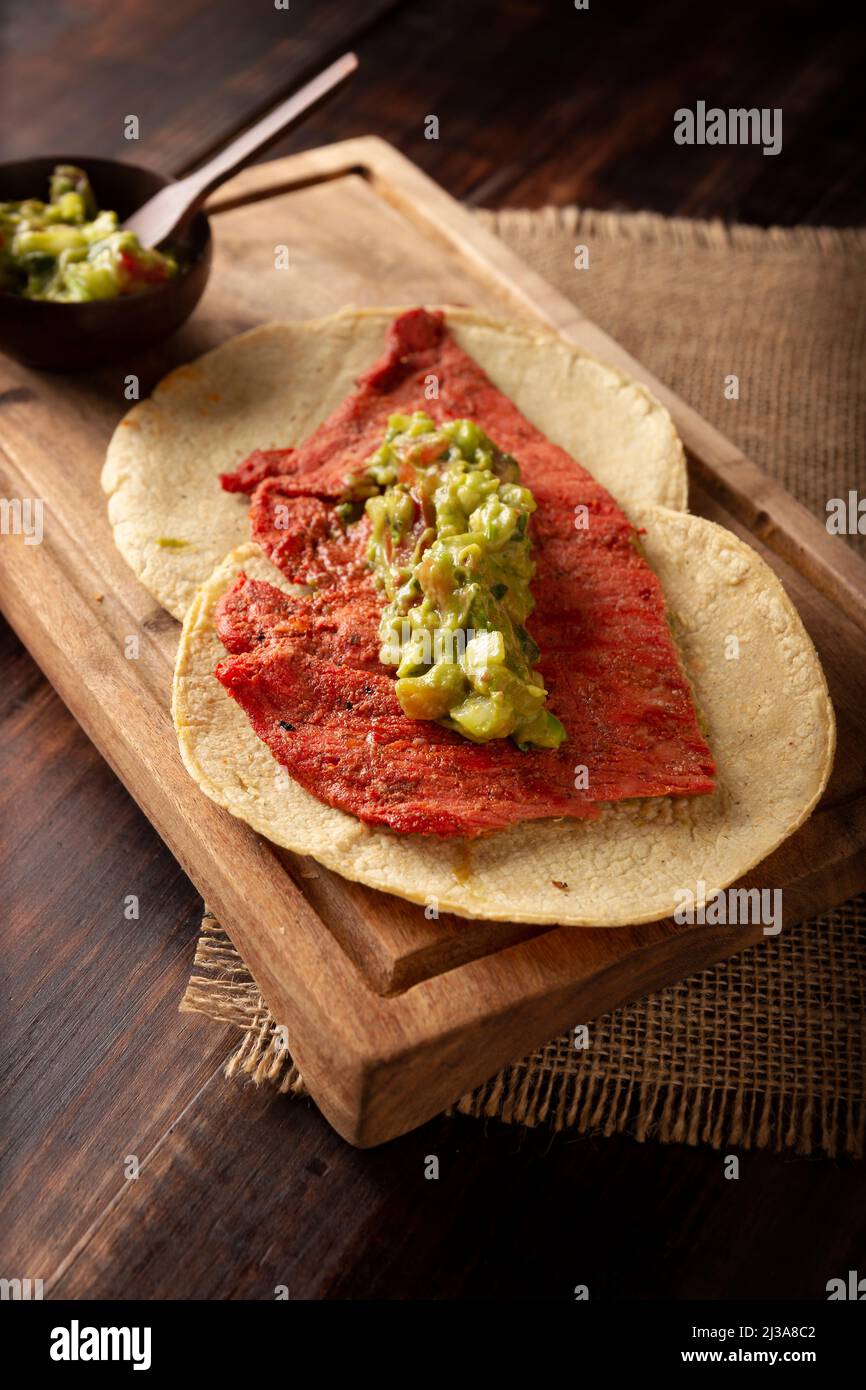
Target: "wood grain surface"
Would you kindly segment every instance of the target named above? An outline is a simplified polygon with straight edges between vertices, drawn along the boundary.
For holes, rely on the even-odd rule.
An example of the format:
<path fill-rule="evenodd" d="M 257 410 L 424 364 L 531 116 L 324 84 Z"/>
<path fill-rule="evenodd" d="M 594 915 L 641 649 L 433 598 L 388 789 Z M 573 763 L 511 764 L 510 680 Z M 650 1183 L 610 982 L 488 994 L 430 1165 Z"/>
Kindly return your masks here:
<path fill-rule="evenodd" d="M 500 938 L 491 924 L 429 923 L 419 907 L 350 884 L 323 868 L 315 879 L 293 856 L 281 855 L 200 794 L 179 761 L 167 701 L 179 631 L 136 581 L 114 547 L 98 482 L 106 441 L 118 417 L 118 388 L 128 367 L 122 363 L 86 377 L 55 378 L 49 394 L 36 392 L 36 373 L 10 366 L 0 371 L 0 393 L 31 393 L 8 404 L 0 478 L 4 496 L 44 497 L 48 513 L 42 545 L 6 544 L 0 566 L 0 604 L 54 685 L 179 859 L 250 967 L 321 1111 L 346 1139 L 365 1147 L 392 1138 L 438 1113 L 474 1085 L 578 1019 L 597 1016 L 763 939 L 761 927 L 675 926 L 671 921 L 613 931 L 529 930 L 510 925 Z M 208 345 L 273 316 L 305 318 L 353 303 L 461 300 L 505 318 L 542 318 L 581 347 L 619 364 L 661 394 L 662 386 L 385 142 L 362 138 L 265 164 L 234 179 L 214 201 L 215 268 L 196 325 Z M 866 734 L 860 701 L 866 666 L 861 635 L 866 625 L 866 564 L 753 468 L 762 489 L 753 507 L 766 517 L 764 533 L 782 556 L 801 557 L 800 570 L 784 566 L 790 597 L 812 617 L 811 634 L 827 665 L 840 714 L 839 775 L 819 813 L 743 882 L 784 890 L 788 927 L 866 886 L 866 791 L 851 781 Z M 668 401 L 690 454 L 723 493 L 734 447 L 668 392 Z M 697 492 L 690 504 L 751 540 L 756 539 L 710 496 Z M 282 240 L 290 247 L 291 274 L 273 269 L 273 245 Z M 139 657 L 129 661 L 124 650 L 128 633 L 145 634 Z M 816 592 L 809 577 L 817 571 L 832 600 Z"/>
<path fill-rule="evenodd" d="M 857 6 L 815 5 L 809 0 L 737 0 L 696 10 L 692 1 L 597 3 L 578 13 L 570 0 L 363 0 L 292 0 L 289 10 L 228 0 L 183 0 L 167 7 L 140 0 L 42 3 L 7 0 L 7 36 L 16 57 L 16 79 L 0 88 L 4 158 L 50 151 L 57 145 L 128 158 L 121 120 L 130 111 L 141 118 L 140 161 L 170 173 L 184 172 L 281 96 L 314 66 L 353 46 L 362 69 L 351 85 L 271 157 L 374 131 L 395 145 L 454 195 L 478 205 L 529 206 L 576 201 L 592 207 L 651 209 L 670 214 L 722 217 L 761 224 L 859 224 L 866 216 L 866 160 L 863 141 L 862 69 L 866 42 Z M 722 107 L 784 107 L 784 157 L 764 157 L 759 148 L 674 146 L 672 111 L 700 99 Z M 78 73 L 74 100 L 57 101 L 70 72 Z M 424 138 L 427 114 L 440 117 L 440 139 Z"/>
<path fill-rule="evenodd" d="M 826 1277 L 855 1265 L 864 1245 L 857 1170 L 746 1154 L 743 1182 L 724 1183 L 718 1154 L 533 1133 L 459 1119 L 440 1120 L 382 1150 L 360 1154 L 345 1146 L 310 1107 L 223 1083 L 219 1067 L 232 1046 L 229 1032 L 175 1010 L 191 964 L 200 898 L 6 626 L 0 639 L 4 842 L 4 967 L 11 1010 L 4 1082 L 4 1270 L 48 1278 L 59 1295 L 271 1298 L 273 1282 L 288 1280 L 293 1297 L 565 1297 L 584 1274 L 608 1297 L 822 1297 Z M 801 4 L 734 4 L 700 13 L 679 2 L 642 14 L 595 5 L 580 41 L 532 4 L 364 6 L 360 33 L 357 6 L 291 3 L 292 32 L 276 34 L 268 8 L 182 1 L 166 11 L 140 0 L 108 6 L 11 0 L 4 10 L 4 79 L 0 88 L 4 157 L 76 146 L 83 152 L 129 154 L 117 124 L 129 110 L 146 113 L 138 159 L 175 172 L 191 167 L 316 65 L 353 43 L 364 64 L 354 87 L 313 121 L 285 150 L 372 130 L 395 141 L 452 192 L 491 205 L 569 201 L 778 223 L 863 221 L 865 187 L 858 87 L 864 48 L 854 12 Z M 674 151 L 665 133 L 672 107 L 703 95 L 724 105 L 785 103 L 785 157 L 771 161 L 752 151 Z M 438 143 L 423 139 L 423 116 L 442 107 L 449 121 Z M 422 1181 L 423 1156 L 432 1151 L 443 1157 L 443 1183 Z M 143 1158 L 142 1179 L 125 1182 L 122 1164 L 128 1152 Z M 123 896 L 140 893 L 141 921 L 123 919 Z"/>

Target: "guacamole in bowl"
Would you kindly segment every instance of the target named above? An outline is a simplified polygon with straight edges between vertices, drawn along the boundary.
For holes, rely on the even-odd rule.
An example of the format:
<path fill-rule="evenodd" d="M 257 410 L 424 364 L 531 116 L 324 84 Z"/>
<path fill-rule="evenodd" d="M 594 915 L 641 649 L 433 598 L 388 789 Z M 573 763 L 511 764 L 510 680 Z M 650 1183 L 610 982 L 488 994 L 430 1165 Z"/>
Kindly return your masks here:
<path fill-rule="evenodd" d="M 135 233 L 121 229 L 116 211 L 99 209 L 86 171 L 72 164 L 57 164 L 50 175 L 48 202 L 35 198 L 0 203 L 0 290 L 29 299 L 80 303 L 134 294 L 179 275 L 179 265 L 174 255 L 142 247 Z"/>
<path fill-rule="evenodd" d="M 128 162 L 64 150 L 0 164 L 0 352 L 35 368 L 77 371 L 108 363 L 118 364 L 170 337 L 190 316 L 205 290 L 212 265 L 213 239 L 208 216 L 201 210 L 172 240 L 168 254 L 143 251 L 122 230 L 123 222 L 174 180 L 167 176 Z"/>

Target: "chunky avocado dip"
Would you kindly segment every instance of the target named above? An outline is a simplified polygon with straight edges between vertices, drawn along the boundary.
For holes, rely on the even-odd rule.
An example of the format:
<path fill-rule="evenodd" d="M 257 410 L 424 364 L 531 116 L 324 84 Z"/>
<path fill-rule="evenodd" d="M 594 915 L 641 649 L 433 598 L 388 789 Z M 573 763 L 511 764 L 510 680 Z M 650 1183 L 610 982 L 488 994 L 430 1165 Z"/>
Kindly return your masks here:
<path fill-rule="evenodd" d="M 425 414 L 391 415 L 385 439 L 351 487 L 350 499 L 340 509 L 348 522 L 362 503 L 373 527 L 367 556 L 386 601 L 380 627 L 382 663 L 396 667 L 395 691 L 403 711 L 411 718 L 439 721 L 477 743 L 510 736 L 521 747 L 557 748 L 567 736 L 561 723 L 544 707 L 548 695 L 541 677 L 533 668 L 540 652 L 523 625 L 534 605 L 529 586 L 534 572 L 527 522 L 536 506 L 531 491 L 520 485 L 517 461 L 496 446 L 472 419 L 453 420 L 438 426 Z"/>
<path fill-rule="evenodd" d="M 141 246 L 135 233 L 120 229 L 116 212 L 98 209 L 86 172 L 72 165 L 58 165 L 52 172 L 48 203 L 35 199 L 0 203 L 0 289 L 26 298 L 62 302 L 84 302 L 137 293 L 179 273 L 174 257 Z"/>

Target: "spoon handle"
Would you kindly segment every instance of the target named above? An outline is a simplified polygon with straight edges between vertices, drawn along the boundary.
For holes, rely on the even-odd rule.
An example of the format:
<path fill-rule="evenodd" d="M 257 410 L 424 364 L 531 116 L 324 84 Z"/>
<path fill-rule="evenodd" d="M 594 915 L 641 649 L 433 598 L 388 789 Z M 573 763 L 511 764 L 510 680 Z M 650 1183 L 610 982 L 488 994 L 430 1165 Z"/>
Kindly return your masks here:
<path fill-rule="evenodd" d="M 217 154 L 205 165 L 188 176 L 184 183 L 195 184 L 200 196 L 205 197 L 223 180 L 233 173 L 270 141 L 274 139 L 353 73 L 358 68 L 358 59 L 354 53 L 346 53 L 281 103 Z"/>
<path fill-rule="evenodd" d="M 162 189 L 125 220 L 123 227 L 136 233 L 144 246 L 156 246 L 187 223 L 214 189 L 247 162 L 250 158 L 302 117 L 358 68 L 358 58 L 351 52 L 343 55 L 239 136 L 204 165 L 181 180 Z"/>

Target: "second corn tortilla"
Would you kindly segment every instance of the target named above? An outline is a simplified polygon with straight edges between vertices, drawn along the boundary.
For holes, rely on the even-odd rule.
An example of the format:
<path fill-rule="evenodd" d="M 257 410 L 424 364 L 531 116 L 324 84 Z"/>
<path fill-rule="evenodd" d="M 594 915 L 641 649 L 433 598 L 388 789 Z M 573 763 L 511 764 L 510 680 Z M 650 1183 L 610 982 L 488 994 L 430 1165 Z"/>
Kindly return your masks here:
<path fill-rule="evenodd" d="M 382 354 L 387 327 L 401 309 L 346 310 L 325 319 L 267 325 L 237 337 L 163 379 L 150 398 L 134 406 L 119 424 L 110 442 L 102 477 L 116 544 L 145 587 L 176 617 L 182 619 L 198 585 L 204 582 L 227 552 L 248 538 L 248 496 L 223 492 L 217 475 L 233 470 L 252 450 L 294 446 L 310 434 L 351 391 L 358 376 Z M 687 483 L 684 453 L 669 414 L 646 388 L 576 349 L 551 332 L 501 324 L 472 311 L 448 308 L 445 319 L 458 344 L 477 360 L 499 388 L 552 440 L 584 465 L 624 507 L 657 503 L 680 510 L 686 507 Z"/>
<path fill-rule="evenodd" d="M 214 628 L 215 605 L 240 572 L 292 589 L 255 543 L 249 541 L 229 555 L 197 593 L 184 622 L 174 681 L 173 711 L 182 756 L 190 774 L 211 798 L 277 844 L 310 856 L 349 879 L 466 917 L 581 926 L 615 926 L 661 919 L 673 913 L 677 890 L 695 891 L 702 880 L 708 895 L 736 880 L 764 858 L 808 817 L 827 782 L 836 741 L 833 714 L 821 665 L 798 615 L 776 577 L 755 552 L 716 524 L 663 507 L 632 511 L 636 524 L 647 527 L 642 540 L 647 560 L 662 581 L 677 640 L 718 769 L 718 790 L 708 797 L 647 799 L 606 808 L 598 822 L 560 820 L 526 823 L 470 843 L 438 840 L 367 828 L 353 816 L 323 804 L 290 779 L 213 674 L 225 652 Z M 739 656 L 731 659 L 732 637 L 738 641 Z"/>

